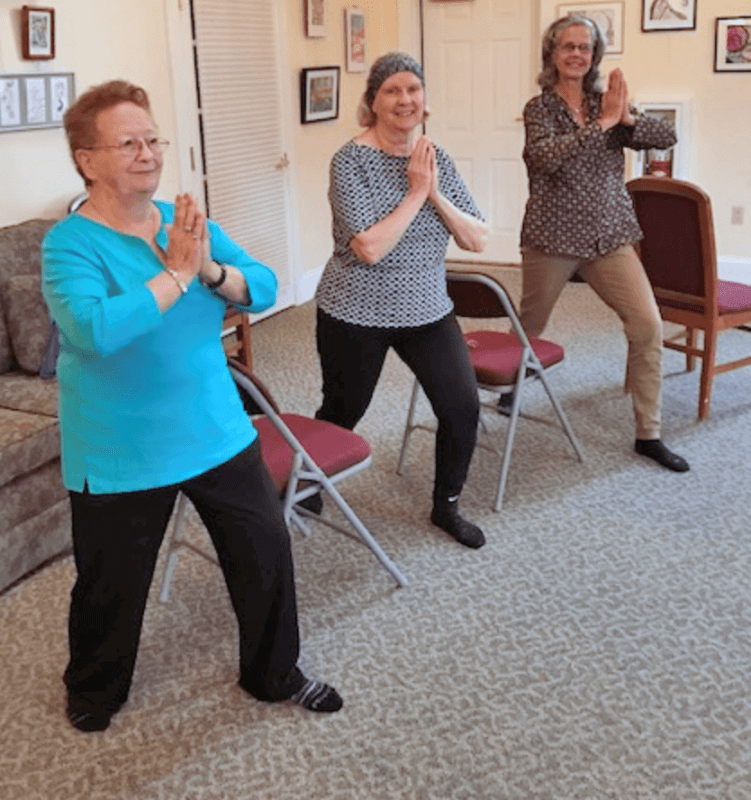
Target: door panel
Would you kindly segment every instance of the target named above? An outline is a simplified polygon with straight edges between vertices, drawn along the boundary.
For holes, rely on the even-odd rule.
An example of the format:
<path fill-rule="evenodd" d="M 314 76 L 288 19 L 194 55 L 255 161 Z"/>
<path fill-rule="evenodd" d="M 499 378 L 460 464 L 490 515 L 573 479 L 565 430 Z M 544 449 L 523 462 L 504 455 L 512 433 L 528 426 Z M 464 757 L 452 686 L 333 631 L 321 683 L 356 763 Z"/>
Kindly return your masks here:
<path fill-rule="evenodd" d="M 428 104 L 431 114 L 425 125 L 428 135 L 447 150 L 454 159 L 491 227 L 488 247 L 483 254 L 468 253 L 451 244 L 448 257 L 464 260 L 519 262 L 518 240 L 527 189 L 526 174 L 522 160 L 523 138 L 522 111 L 530 84 L 532 33 L 531 0 L 474 0 L 460 4 L 431 2 L 424 5 L 425 65 Z"/>

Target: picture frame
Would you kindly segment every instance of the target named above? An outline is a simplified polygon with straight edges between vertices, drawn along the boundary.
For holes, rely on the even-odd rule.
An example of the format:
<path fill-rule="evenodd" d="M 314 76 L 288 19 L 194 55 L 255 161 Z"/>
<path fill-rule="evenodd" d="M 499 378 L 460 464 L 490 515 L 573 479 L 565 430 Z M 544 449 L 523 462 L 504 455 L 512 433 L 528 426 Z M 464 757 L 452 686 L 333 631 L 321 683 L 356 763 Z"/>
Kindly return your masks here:
<path fill-rule="evenodd" d="M 641 30 L 645 32 L 666 31 L 695 30 L 696 24 L 697 0 L 642 0 L 642 21 Z"/>
<path fill-rule="evenodd" d="M 303 0 L 305 12 L 305 26 L 307 38 L 320 38 L 326 36 L 326 0 Z"/>
<path fill-rule="evenodd" d="M 63 115 L 75 98 L 74 73 L 28 73 L 24 74 L 0 74 L 0 133 L 33 129 L 63 127 Z"/>
<path fill-rule="evenodd" d="M 356 7 L 344 8 L 345 22 L 346 71 L 350 73 L 357 73 L 366 71 L 366 52 L 365 19 L 364 11 Z"/>
<path fill-rule="evenodd" d="M 340 66 L 324 66 L 326 67 L 302 68 L 300 76 L 301 123 L 304 124 L 335 119 L 339 116 Z"/>
<path fill-rule="evenodd" d="M 53 8 L 23 6 L 21 12 L 22 36 L 22 58 L 26 60 L 46 60 L 55 58 L 55 13 Z"/>
<path fill-rule="evenodd" d="M 751 17 L 724 17 L 716 18 L 714 72 L 751 72 Z"/>
<path fill-rule="evenodd" d="M 576 13 L 586 15 L 600 27 L 606 42 L 605 55 L 623 55 L 624 4 L 622 0 L 607 3 L 568 3 L 559 5 L 557 10 L 559 18 Z"/>
<path fill-rule="evenodd" d="M 680 93 L 664 95 L 637 94 L 633 102 L 638 112 L 654 118 L 665 120 L 673 124 L 678 140 L 674 146 L 664 151 L 654 149 L 630 151 L 630 177 L 638 177 L 644 175 L 664 176 L 691 181 L 690 166 L 693 136 L 693 100 L 691 95 Z"/>

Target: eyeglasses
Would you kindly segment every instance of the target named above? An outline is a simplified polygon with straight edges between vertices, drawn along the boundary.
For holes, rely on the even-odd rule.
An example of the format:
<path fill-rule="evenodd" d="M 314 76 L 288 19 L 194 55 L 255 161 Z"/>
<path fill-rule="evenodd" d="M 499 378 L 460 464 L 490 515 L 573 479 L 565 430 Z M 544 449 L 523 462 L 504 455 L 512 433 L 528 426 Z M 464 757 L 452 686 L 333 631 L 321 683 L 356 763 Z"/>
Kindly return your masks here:
<path fill-rule="evenodd" d="M 558 49 L 567 54 L 572 54 L 577 50 L 584 55 L 589 55 L 592 51 L 592 46 L 589 44 L 577 44 L 569 42 L 565 44 L 560 45 Z"/>
<path fill-rule="evenodd" d="M 121 143 L 117 145 L 105 145 L 86 148 L 81 148 L 88 150 L 111 149 L 116 150 L 122 155 L 131 159 L 135 159 L 141 151 L 141 147 L 144 145 L 150 150 L 153 155 L 161 155 L 171 143 L 167 140 L 156 137 L 133 137 L 125 140 Z"/>

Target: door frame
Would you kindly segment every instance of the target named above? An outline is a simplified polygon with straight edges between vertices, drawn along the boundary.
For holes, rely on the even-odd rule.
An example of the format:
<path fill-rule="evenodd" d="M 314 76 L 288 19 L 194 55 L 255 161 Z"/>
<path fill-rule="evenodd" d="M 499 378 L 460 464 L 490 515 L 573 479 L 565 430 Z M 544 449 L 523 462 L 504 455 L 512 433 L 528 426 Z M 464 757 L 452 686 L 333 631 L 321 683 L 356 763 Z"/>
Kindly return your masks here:
<path fill-rule="evenodd" d="M 170 79 L 174 106 L 175 140 L 178 163 L 178 180 L 181 191 L 188 191 L 195 195 L 202 206 L 204 202 L 203 170 L 204 156 L 199 126 L 199 112 L 195 80 L 176 80 L 176 75 L 195 75 L 191 13 L 191 0 L 164 0 L 170 62 Z M 291 85 L 283 79 L 282 64 L 289 63 L 288 37 L 284 33 L 287 29 L 287 11 L 284 3 L 273 2 L 275 36 L 277 45 L 276 80 L 281 99 L 282 112 L 280 122 L 281 139 L 279 153 L 287 155 L 289 163 L 284 169 L 284 201 L 287 225 L 287 245 L 290 269 L 290 292 L 267 311 L 249 316 L 253 323 L 307 299 L 301 280 L 300 266 L 302 262 L 298 231 L 298 221 L 292 195 L 296 179 L 294 143 L 289 131 L 288 109 L 292 108 Z"/>

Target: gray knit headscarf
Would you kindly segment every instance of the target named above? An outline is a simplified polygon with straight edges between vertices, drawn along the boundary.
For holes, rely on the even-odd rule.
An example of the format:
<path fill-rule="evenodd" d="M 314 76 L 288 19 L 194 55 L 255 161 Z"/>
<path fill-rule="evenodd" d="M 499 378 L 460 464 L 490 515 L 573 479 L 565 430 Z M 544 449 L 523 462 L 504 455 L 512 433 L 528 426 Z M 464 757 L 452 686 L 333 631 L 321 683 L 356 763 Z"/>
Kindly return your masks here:
<path fill-rule="evenodd" d="M 409 71 L 416 75 L 424 85 L 423 68 L 412 56 L 402 52 L 390 52 L 377 59 L 373 64 L 369 73 L 365 95 L 365 101 L 370 108 L 376 94 L 383 82 L 392 75 L 401 72 Z"/>

